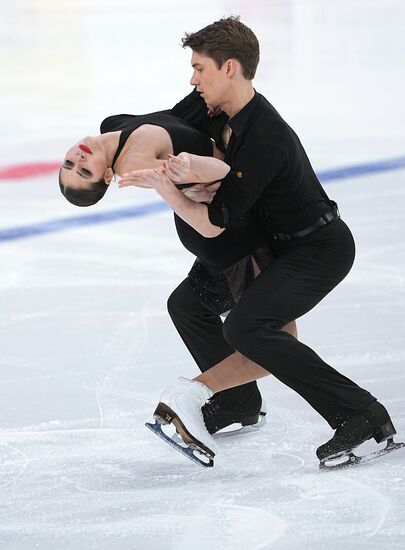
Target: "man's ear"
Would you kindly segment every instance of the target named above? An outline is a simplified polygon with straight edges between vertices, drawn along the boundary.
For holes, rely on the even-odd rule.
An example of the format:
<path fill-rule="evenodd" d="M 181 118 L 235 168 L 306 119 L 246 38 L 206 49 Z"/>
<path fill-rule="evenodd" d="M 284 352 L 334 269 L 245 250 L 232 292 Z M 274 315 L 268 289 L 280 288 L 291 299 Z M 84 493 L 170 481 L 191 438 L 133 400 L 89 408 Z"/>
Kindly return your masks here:
<path fill-rule="evenodd" d="M 239 63 L 237 60 L 233 59 L 229 59 L 225 61 L 226 76 L 231 77 L 235 74 L 239 65 Z"/>
<path fill-rule="evenodd" d="M 114 172 L 111 167 L 108 167 L 105 172 L 104 175 L 104 180 L 107 185 L 109 185 L 113 179 L 114 175 Z"/>

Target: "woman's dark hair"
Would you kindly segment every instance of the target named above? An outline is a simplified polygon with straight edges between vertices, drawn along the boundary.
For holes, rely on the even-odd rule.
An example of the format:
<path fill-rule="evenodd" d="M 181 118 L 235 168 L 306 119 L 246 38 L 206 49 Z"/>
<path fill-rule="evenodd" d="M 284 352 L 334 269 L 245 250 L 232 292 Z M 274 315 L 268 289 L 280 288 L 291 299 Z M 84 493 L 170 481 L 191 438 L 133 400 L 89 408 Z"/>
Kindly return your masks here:
<path fill-rule="evenodd" d="M 214 60 L 218 68 L 221 68 L 227 59 L 237 59 L 241 64 L 243 76 L 250 80 L 254 78 L 259 60 L 259 43 L 256 36 L 250 28 L 240 22 L 240 16 L 231 16 L 219 20 L 194 33 L 186 33 L 182 41 L 183 48 L 190 47 L 192 50 L 206 55 Z"/>
<path fill-rule="evenodd" d="M 104 179 L 90 184 L 92 186 L 87 189 L 77 189 L 64 185 L 61 179 L 61 172 L 59 172 L 59 183 L 60 189 L 65 198 L 71 203 L 77 206 L 85 207 L 93 205 L 99 201 L 105 194 L 109 186 L 105 183 Z"/>

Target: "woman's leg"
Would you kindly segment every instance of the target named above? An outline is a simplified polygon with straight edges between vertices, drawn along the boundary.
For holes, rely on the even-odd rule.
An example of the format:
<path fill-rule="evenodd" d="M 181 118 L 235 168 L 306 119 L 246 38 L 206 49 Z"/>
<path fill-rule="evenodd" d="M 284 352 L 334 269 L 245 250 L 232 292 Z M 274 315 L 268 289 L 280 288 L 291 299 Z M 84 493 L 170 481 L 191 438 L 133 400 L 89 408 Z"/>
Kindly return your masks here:
<path fill-rule="evenodd" d="M 270 375 L 270 372 L 259 365 L 255 363 L 238 352 L 237 351 L 203 373 L 194 378 L 194 380 L 203 383 L 211 390 L 216 393 L 248 383 Z"/>
<path fill-rule="evenodd" d="M 174 324 L 189 351 L 202 372 L 216 368 L 216 372 L 223 367 L 239 369 L 247 369 L 250 363 L 255 367 L 255 363 L 232 348 L 225 339 L 223 335 L 223 324 L 219 316 L 213 313 L 201 303 L 191 286 L 187 277 L 177 288 L 168 299 L 168 310 Z M 297 339 L 297 330 L 296 321 L 291 321 L 281 329 Z M 234 387 L 241 384 L 232 384 L 228 387 Z"/>
<path fill-rule="evenodd" d="M 223 323 L 219 315 L 214 313 L 201 302 L 192 286 L 190 281 L 187 277 L 175 290 L 168 299 L 168 310 L 172 320 L 179 334 L 201 371 L 205 372 L 215 365 L 225 361 L 231 364 L 242 362 L 240 354 L 236 352 L 225 339 L 223 333 Z M 262 400 L 260 392 L 255 381 L 221 392 L 208 402 L 203 408 L 204 419 L 209 432 L 213 433 L 233 423 L 253 424 L 259 421 L 262 404 Z"/>
<path fill-rule="evenodd" d="M 200 375 L 194 378 L 194 380 L 204 383 L 215 393 L 243 385 L 269 375 L 270 373 L 240 353 L 235 352 Z M 297 326 L 295 321 L 291 321 L 280 329 L 297 339 L 298 337 Z M 252 262 L 254 277 L 257 278 L 262 271 L 256 261 L 252 256 Z"/>
<path fill-rule="evenodd" d="M 201 374 L 194 378 L 194 380 L 204 383 L 215 393 L 251 382 L 272 374 L 237 351 Z M 283 327 L 281 330 L 289 334 L 297 339 L 297 331 L 296 322 L 292 321 Z"/>
<path fill-rule="evenodd" d="M 225 339 L 223 333 L 223 323 L 220 317 L 208 309 L 199 299 L 187 277 L 171 295 L 168 301 L 168 310 L 174 324 L 185 344 L 202 372 L 208 373 L 214 365 L 225 365 L 233 378 L 242 368 L 244 373 L 250 364 L 256 365 L 231 347 Z M 213 433 L 230 424 L 237 422 L 246 425 L 258 422 L 262 404 L 261 396 L 255 380 L 251 378 L 248 383 L 231 383 L 226 391 L 216 392 L 215 398 L 202 408 L 208 430 Z M 284 327 L 292 336 L 297 337 L 296 325 L 294 321 Z M 208 379 L 213 380 L 210 375 Z"/>

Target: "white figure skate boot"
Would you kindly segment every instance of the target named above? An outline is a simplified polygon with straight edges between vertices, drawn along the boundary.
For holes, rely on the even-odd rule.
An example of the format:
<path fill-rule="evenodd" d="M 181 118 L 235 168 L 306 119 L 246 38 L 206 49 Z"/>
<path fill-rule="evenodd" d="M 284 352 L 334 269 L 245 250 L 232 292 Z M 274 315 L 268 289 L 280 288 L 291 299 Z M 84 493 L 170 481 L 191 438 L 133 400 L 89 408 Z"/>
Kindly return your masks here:
<path fill-rule="evenodd" d="M 199 382 L 181 377 L 171 386 L 163 392 L 154 414 L 155 425 L 145 424 L 158 435 L 164 439 L 178 450 L 203 466 L 212 466 L 216 448 L 216 444 L 206 428 L 201 408 L 214 393 L 207 386 Z M 176 441 L 165 434 L 159 425 L 164 425 L 173 423 L 183 442 L 187 445 L 188 449 L 180 446 Z M 193 453 L 193 449 L 211 459 L 208 463 L 202 462 Z"/>

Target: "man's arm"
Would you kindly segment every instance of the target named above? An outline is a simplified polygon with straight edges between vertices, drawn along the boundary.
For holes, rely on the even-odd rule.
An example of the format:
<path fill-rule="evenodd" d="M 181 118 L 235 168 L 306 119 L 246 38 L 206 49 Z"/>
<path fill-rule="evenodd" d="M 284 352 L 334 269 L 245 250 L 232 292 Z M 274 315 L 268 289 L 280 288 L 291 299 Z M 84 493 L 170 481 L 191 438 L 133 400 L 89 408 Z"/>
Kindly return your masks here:
<path fill-rule="evenodd" d="M 206 204 L 193 201 L 183 194 L 162 170 L 158 169 L 137 170 L 121 179 L 118 185 L 121 188 L 131 186 L 146 188 L 153 188 L 165 201 L 177 215 L 204 237 L 209 238 L 216 237 L 222 233 L 225 229 L 212 224 L 208 216 L 208 208 Z"/>
<path fill-rule="evenodd" d="M 222 181 L 221 185 L 212 202 L 208 207 L 208 215 L 211 222 L 220 227 L 225 227 L 238 219 L 250 210 L 268 186 L 272 184 L 286 169 L 287 163 L 284 152 L 280 147 L 271 146 L 265 142 L 258 141 L 242 146 L 238 152 L 234 165 Z"/>

